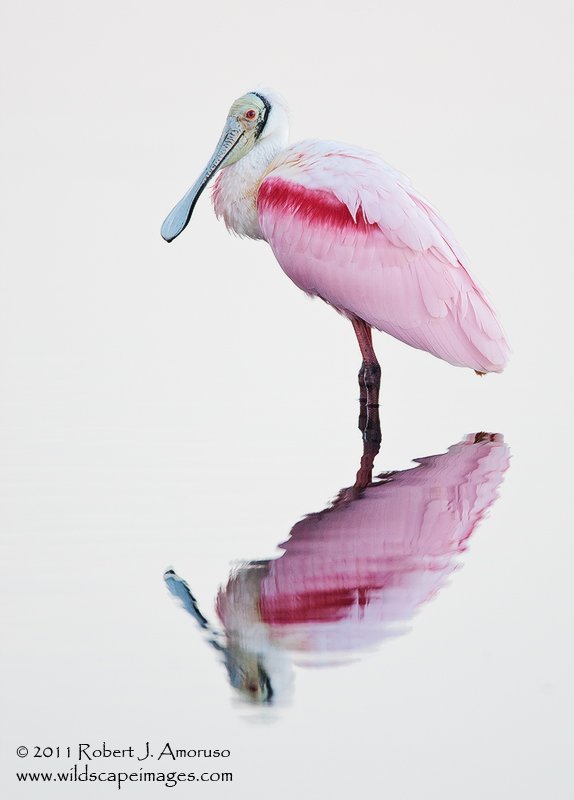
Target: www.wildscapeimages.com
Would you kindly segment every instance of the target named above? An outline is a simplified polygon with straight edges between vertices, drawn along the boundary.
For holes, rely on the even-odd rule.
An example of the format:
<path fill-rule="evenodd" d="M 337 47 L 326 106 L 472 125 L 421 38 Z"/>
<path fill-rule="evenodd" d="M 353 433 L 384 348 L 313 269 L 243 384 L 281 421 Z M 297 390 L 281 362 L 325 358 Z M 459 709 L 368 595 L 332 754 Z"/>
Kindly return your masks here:
<path fill-rule="evenodd" d="M 42 771 L 16 772 L 17 782 L 36 783 L 53 782 L 57 783 L 80 782 L 104 782 L 108 784 L 116 784 L 118 789 L 122 789 L 122 784 L 128 782 L 146 782 L 161 783 L 167 788 L 171 788 L 185 782 L 233 782 L 233 772 L 215 772 L 189 773 L 172 771 L 166 772 L 149 770 L 149 768 L 140 767 L 139 771 L 126 772 L 104 771 L 90 771 L 87 763 L 81 769 L 76 762 L 72 768 L 64 772 L 46 772 Z"/>

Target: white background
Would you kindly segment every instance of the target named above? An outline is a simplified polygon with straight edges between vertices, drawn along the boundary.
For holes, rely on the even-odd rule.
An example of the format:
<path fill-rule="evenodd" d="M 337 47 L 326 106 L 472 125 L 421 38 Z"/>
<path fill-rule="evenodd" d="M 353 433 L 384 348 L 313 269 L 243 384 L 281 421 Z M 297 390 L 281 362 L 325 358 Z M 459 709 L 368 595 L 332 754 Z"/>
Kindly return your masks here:
<path fill-rule="evenodd" d="M 6 797 L 106 797 L 118 792 L 113 786 L 16 785 L 14 770 L 39 766 L 15 757 L 15 747 L 106 741 L 118 747 L 170 741 L 179 747 L 230 747 L 234 784 L 181 785 L 172 791 L 208 797 L 342 797 L 367 791 L 402 798 L 571 798 L 572 632 L 571 304 L 572 298 L 572 16 L 569 2 L 502 2 L 290 3 L 103 2 L 88 4 L 56 1 L 15 3 L 3 13 L 0 53 L 2 65 L 0 392 L 3 655 L 2 779 Z M 376 344 L 383 368 L 383 443 L 377 470 L 406 467 L 413 458 L 443 451 L 471 431 L 502 431 L 514 455 L 500 498 L 474 536 L 462 570 L 415 621 L 414 630 L 348 667 L 297 670 L 292 705 L 258 712 L 233 699 L 222 665 L 165 589 L 161 572 L 172 564 L 190 583 L 207 615 L 233 561 L 270 557 L 302 514 L 322 509 L 337 490 L 352 483 L 362 445 L 356 427 L 359 354 L 350 324 L 319 302 L 311 302 L 286 279 L 264 243 L 242 242 L 225 234 L 204 195 L 185 234 L 169 247 L 159 238 L 159 225 L 212 153 L 231 101 L 256 85 L 272 85 L 291 103 L 293 139 L 316 136 L 367 145 L 408 175 L 451 224 L 498 309 L 515 351 L 507 372 L 482 379 L 378 334 Z M 160 797 L 165 788 L 132 783 L 121 796 Z"/>

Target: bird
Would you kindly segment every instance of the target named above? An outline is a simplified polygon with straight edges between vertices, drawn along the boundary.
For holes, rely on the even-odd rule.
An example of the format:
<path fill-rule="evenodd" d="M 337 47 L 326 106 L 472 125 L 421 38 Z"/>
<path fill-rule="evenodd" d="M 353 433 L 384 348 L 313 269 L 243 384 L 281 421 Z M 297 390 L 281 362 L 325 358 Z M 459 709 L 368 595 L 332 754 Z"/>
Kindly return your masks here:
<path fill-rule="evenodd" d="M 160 235 L 170 243 L 186 228 L 201 193 L 215 176 L 212 197 L 215 213 L 237 236 L 267 241 L 285 274 L 309 296 L 320 298 L 351 321 L 363 357 L 359 375 L 360 401 L 374 407 L 379 403 L 381 369 L 372 342 L 372 329 L 380 330 L 413 347 L 428 352 L 453 365 L 472 369 L 479 375 L 502 372 L 508 361 L 509 345 L 490 302 L 469 273 L 466 258 L 450 229 L 431 205 L 413 187 L 409 179 L 385 162 L 377 153 L 355 146 L 327 140 L 308 139 L 288 146 L 289 117 L 285 101 L 273 90 L 250 91 L 233 103 L 213 155 L 195 183 L 165 218 Z"/>
<path fill-rule="evenodd" d="M 278 546 L 282 554 L 275 559 L 251 560 L 233 568 L 225 585 L 217 593 L 216 610 L 220 625 L 212 623 L 202 613 L 188 583 L 170 568 L 163 574 L 167 587 L 199 625 L 207 642 L 217 651 L 232 684 L 242 698 L 256 703 L 281 704 L 290 699 L 293 687 L 292 664 L 329 665 L 345 662 L 410 629 L 413 618 L 447 584 L 478 525 L 495 502 L 511 456 L 502 434 L 482 432 L 468 435 L 441 454 L 415 459 L 416 466 L 381 474 L 373 482 L 364 466 L 365 457 L 372 468 L 374 454 L 364 442 L 362 462 L 354 486 L 341 490 L 332 504 L 322 511 L 305 516 L 293 526 L 287 539 Z"/>

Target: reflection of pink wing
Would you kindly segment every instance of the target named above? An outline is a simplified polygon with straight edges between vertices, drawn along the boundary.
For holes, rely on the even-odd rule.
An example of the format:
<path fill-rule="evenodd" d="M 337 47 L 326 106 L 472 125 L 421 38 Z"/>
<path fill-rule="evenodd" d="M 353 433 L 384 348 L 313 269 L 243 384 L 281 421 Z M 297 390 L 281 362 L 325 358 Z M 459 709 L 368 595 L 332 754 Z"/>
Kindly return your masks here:
<path fill-rule="evenodd" d="M 451 447 L 446 454 L 418 459 L 420 466 L 393 474 L 390 480 L 367 488 L 359 499 L 310 516 L 295 525 L 279 559 L 272 562 L 261 586 L 260 611 L 263 621 L 272 627 L 274 636 L 295 649 L 318 651 L 337 651 L 360 648 L 397 633 L 414 614 L 417 608 L 439 590 L 456 565 L 455 556 L 464 550 L 466 541 L 493 501 L 508 464 L 509 450 L 499 435 L 476 443 L 473 437 Z"/>

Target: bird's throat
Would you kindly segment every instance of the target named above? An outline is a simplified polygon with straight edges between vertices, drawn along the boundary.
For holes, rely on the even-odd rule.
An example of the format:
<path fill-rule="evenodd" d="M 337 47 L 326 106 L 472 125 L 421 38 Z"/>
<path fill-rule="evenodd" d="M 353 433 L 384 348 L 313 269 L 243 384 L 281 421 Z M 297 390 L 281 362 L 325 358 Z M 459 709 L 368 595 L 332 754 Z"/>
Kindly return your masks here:
<path fill-rule="evenodd" d="M 222 169 L 217 177 L 212 194 L 213 204 L 217 217 L 223 219 L 227 227 L 240 236 L 255 239 L 264 238 L 259 225 L 257 210 L 257 194 L 261 183 L 281 147 L 279 143 L 261 141 L 247 155 L 233 165 Z"/>

